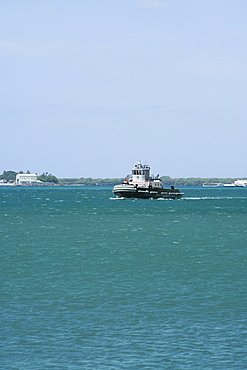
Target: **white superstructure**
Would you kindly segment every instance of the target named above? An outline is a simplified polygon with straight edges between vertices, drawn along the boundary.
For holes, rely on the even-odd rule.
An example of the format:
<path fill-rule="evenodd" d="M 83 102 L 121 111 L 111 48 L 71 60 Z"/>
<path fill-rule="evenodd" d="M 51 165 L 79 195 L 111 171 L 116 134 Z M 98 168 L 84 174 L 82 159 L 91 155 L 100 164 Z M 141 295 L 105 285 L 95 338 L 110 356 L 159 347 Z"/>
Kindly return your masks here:
<path fill-rule="evenodd" d="M 237 180 L 232 183 L 228 184 L 224 184 L 225 187 L 247 187 L 247 180 L 237 179 L 239 180 Z"/>
<path fill-rule="evenodd" d="M 235 186 L 237 186 L 246 187 L 247 185 L 247 180 L 239 180 L 241 179 L 234 181 Z"/>

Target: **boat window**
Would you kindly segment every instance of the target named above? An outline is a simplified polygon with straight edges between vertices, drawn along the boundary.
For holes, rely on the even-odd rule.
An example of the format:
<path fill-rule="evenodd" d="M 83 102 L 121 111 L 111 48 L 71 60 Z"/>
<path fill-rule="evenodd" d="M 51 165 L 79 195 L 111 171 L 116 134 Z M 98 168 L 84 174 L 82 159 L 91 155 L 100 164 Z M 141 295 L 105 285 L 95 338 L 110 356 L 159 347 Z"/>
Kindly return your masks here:
<path fill-rule="evenodd" d="M 149 170 L 144 170 L 136 169 L 138 170 L 134 169 L 132 171 L 133 176 L 134 175 L 146 175 L 148 178 L 149 174 Z"/>

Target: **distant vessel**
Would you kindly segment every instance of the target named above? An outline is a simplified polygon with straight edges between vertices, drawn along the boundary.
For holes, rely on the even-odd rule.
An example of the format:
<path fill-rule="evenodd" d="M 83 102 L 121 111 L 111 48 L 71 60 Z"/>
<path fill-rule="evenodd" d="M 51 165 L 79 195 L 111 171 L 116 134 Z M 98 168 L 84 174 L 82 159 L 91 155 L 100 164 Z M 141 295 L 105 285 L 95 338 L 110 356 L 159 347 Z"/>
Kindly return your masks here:
<path fill-rule="evenodd" d="M 247 187 L 247 180 L 244 180 L 241 179 L 237 180 L 232 183 L 222 184 L 224 183 L 205 183 L 204 182 L 203 187 L 217 187 L 221 186 L 228 187 Z"/>
<path fill-rule="evenodd" d="M 204 182 L 203 187 L 217 187 L 222 186 L 222 183 L 205 183 Z"/>
<path fill-rule="evenodd" d="M 118 197 L 135 198 L 145 198 L 143 199 L 152 198 L 179 199 L 182 197 L 183 193 L 180 192 L 180 190 L 174 188 L 172 185 L 170 189 L 163 189 L 162 182 L 158 174 L 155 178 L 150 175 L 150 168 L 148 165 L 144 165 L 139 161 L 132 170 L 132 175 L 126 177 L 122 184 L 115 185 L 113 189 L 113 193 Z"/>
<path fill-rule="evenodd" d="M 246 187 L 247 185 L 247 180 L 239 180 L 241 179 L 234 181 L 233 183 L 225 184 L 224 183 L 224 187 Z"/>

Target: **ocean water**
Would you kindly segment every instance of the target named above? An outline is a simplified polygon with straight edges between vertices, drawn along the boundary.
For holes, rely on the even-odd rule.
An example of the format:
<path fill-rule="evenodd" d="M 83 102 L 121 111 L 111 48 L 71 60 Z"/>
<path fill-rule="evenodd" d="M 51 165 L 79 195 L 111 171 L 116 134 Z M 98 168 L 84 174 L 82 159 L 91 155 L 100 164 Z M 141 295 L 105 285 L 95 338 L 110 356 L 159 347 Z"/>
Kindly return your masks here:
<path fill-rule="evenodd" d="M 1 285 L 1 316 L 0 369 L 212 369 L 246 369 L 247 362 L 247 188 L 183 188 L 184 198 L 180 200 L 147 200 L 115 199 L 109 187 L 0 187 Z"/>

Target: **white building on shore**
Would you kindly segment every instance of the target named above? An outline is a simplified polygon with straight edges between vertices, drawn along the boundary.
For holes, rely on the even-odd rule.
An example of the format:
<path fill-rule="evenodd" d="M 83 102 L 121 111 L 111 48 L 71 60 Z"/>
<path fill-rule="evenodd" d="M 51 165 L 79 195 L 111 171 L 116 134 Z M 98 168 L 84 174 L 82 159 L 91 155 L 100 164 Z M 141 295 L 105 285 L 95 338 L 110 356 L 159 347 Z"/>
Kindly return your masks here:
<path fill-rule="evenodd" d="M 38 182 L 36 174 L 17 174 L 16 177 L 16 184 L 19 185 L 27 185 L 34 184 Z"/>

